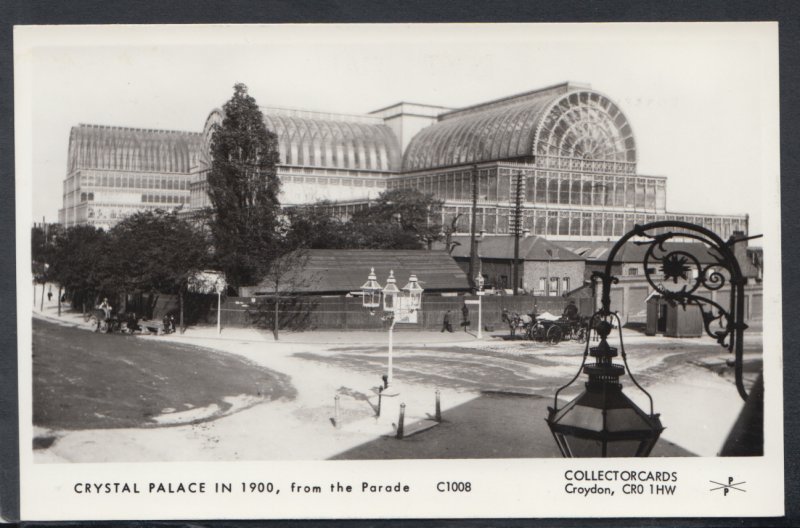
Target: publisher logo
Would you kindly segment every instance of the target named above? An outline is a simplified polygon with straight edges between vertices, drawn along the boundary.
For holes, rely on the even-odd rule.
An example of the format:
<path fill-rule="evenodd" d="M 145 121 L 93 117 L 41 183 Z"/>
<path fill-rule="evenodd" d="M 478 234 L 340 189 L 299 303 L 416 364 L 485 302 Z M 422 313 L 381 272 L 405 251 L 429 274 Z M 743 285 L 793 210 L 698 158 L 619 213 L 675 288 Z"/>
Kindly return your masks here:
<path fill-rule="evenodd" d="M 711 480 L 709 482 L 715 485 L 716 487 L 711 488 L 710 491 L 714 491 L 721 490 L 726 497 L 732 490 L 734 490 L 743 492 L 747 491 L 740 487 L 747 482 L 743 481 L 739 482 L 734 482 L 734 477 L 728 476 L 727 483 L 723 483 Z"/>

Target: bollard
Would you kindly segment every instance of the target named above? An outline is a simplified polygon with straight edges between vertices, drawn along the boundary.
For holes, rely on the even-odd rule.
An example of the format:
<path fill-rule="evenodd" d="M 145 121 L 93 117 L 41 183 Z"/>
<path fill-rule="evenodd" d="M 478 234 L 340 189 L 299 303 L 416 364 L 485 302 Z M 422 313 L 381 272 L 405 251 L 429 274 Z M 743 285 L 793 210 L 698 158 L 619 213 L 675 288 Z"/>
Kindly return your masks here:
<path fill-rule="evenodd" d="M 338 428 L 340 427 L 340 396 L 337 394 L 335 397 L 335 415 L 334 417 L 335 427 Z"/>
<path fill-rule="evenodd" d="M 396 439 L 403 439 L 404 433 L 404 424 L 405 404 L 401 402 L 397 430 Z"/>
<path fill-rule="evenodd" d="M 437 389 L 435 392 L 435 398 L 436 396 L 435 405 L 435 419 L 438 423 L 442 421 L 441 411 L 440 398 L 440 391 Z"/>
<path fill-rule="evenodd" d="M 383 387 L 379 387 L 378 390 L 378 404 L 376 414 L 377 417 L 380 417 L 381 414 L 382 398 Z"/>

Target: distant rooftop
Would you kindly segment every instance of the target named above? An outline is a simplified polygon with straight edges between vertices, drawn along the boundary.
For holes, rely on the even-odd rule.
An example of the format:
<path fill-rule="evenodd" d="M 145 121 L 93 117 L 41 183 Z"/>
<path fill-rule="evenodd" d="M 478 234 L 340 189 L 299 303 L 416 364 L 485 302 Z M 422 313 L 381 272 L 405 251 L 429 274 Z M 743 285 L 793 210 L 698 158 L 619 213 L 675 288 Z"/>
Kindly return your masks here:
<path fill-rule="evenodd" d="M 567 248 L 557 243 L 552 242 L 540 236 L 533 235 L 520 238 L 519 251 L 520 259 L 530 261 L 582 261 L 586 258 L 579 255 Z M 481 238 L 478 247 L 478 252 L 481 258 L 496 259 L 514 259 L 514 235 L 498 235 Z M 460 243 L 452 251 L 451 256 L 458 258 L 468 258 L 470 254 L 469 234 L 461 236 L 453 236 L 452 241 Z"/>
<path fill-rule="evenodd" d="M 417 275 L 420 285 L 428 292 L 469 291 L 469 286 L 466 275 L 446 251 L 405 250 L 317 249 L 306 251 L 307 261 L 299 272 L 304 280 L 299 281 L 305 285 L 298 290 L 303 293 L 326 294 L 339 294 L 358 291 L 367 279 L 370 269 L 374 267 L 379 284 L 385 285 L 389 272 L 393 271 L 399 288 L 403 287 L 412 273 Z M 268 293 L 268 286 L 262 285 L 253 288 L 256 294 Z"/>

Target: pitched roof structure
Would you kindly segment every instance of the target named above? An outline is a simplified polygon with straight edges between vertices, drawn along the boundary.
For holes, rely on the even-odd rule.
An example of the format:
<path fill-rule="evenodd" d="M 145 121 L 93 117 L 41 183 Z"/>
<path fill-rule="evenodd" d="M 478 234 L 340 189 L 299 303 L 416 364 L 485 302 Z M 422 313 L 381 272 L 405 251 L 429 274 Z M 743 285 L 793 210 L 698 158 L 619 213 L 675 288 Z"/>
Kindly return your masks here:
<path fill-rule="evenodd" d="M 528 261 L 582 261 L 586 258 L 579 255 L 562 245 L 550 241 L 540 236 L 520 237 L 519 252 L 520 259 Z M 514 237 L 510 235 L 488 236 L 480 239 L 478 250 L 480 257 L 486 259 L 499 259 L 510 260 L 514 258 Z M 452 241 L 460 243 L 454 247 L 451 255 L 456 258 L 470 258 L 470 249 L 469 236 L 453 236 Z"/>
<path fill-rule="evenodd" d="M 367 279 L 371 268 L 375 269 L 378 281 L 383 287 L 391 270 L 393 271 L 399 288 L 403 288 L 411 274 L 416 274 L 421 285 L 427 292 L 457 292 L 469 290 L 469 284 L 465 273 L 445 251 L 411 250 L 315 249 L 305 251 L 306 262 L 298 276 L 301 286 L 295 290 L 296 293 L 319 294 L 341 294 L 358 291 Z M 271 290 L 267 284 L 263 283 L 254 288 L 255 294 L 265 294 Z"/>

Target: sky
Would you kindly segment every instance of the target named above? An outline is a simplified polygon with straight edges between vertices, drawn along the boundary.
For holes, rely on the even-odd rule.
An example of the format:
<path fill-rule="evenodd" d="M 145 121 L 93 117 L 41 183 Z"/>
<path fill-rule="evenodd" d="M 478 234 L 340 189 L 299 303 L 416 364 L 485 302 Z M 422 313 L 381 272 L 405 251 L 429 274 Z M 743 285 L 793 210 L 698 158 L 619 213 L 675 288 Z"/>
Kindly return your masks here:
<path fill-rule="evenodd" d="M 17 177 L 30 180 L 32 219 L 56 221 L 67 164 L 69 128 L 82 123 L 201 132 L 208 113 L 231 97 L 234 83 L 243 82 L 260 105 L 363 114 L 402 100 L 457 108 L 566 81 L 586 83 L 615 101 L 626 115 L 636 135 L 639 174 L 667 176 L 667 211 L 724 214 L 750 214 L 750 233 L 762 230 L 764 209 L 778 203 L 776 184 L 778 176 L 778 87 L 777 24 L 767 23 L 692 24 L 536 24 L 205 26 L 60 26 L 15 28 L 15 68 Z"/>

